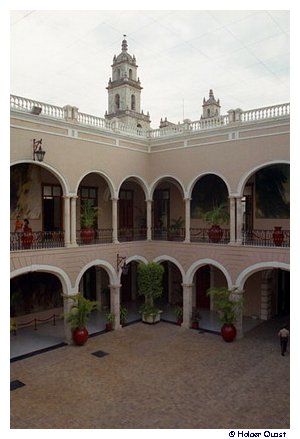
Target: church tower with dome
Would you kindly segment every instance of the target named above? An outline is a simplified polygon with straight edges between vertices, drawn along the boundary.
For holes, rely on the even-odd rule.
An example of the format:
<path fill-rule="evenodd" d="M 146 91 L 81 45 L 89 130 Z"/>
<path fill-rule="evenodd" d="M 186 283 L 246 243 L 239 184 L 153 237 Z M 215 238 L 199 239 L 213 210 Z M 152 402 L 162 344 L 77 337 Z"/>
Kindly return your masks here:
<path fill-rule="evenodd" d="M 141 91 L 142 89 L 139 77 L 137 75 L 137 69 L 136 58 L 128 53 L 128 47 L 126 39 L 126 35 L 125 34 L 122 43 L 122 51 L 118 56 L 114 55 L 112 67 L 112 76 L 109 80 L 107 88 L 108 92 L 108 110 L 105 115 L 105 119 L 112 120 L 117 119 L 128 125 L 139 128 L 150 129 L 150 118 L 149 113 L 144 114 L 141 108 Z"/>

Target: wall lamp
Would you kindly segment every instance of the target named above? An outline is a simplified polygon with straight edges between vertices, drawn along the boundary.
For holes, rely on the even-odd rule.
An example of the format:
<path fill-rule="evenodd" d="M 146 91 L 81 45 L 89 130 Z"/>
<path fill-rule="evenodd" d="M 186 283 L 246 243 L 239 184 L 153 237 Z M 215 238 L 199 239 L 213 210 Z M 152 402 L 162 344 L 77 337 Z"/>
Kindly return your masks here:
<path fill-rule="evenodd" d="M 118 253 L 117 256 L 117 270 L 118 272 L 120 267 L 122 271 L 122 274 L 127 275 L 128 273 L 129 268 L 127 264 L 126 263 L 126 256 L 120 256 Z"/>
<path fill-rule="evenodd" d="M 44 158 L 45 153 L 46 152 L 42 150 L 42 139 L 36 140 L 37 139 L 33 139 L 33 160 L 37 160 L 40 162 L 42 162 Z"/>

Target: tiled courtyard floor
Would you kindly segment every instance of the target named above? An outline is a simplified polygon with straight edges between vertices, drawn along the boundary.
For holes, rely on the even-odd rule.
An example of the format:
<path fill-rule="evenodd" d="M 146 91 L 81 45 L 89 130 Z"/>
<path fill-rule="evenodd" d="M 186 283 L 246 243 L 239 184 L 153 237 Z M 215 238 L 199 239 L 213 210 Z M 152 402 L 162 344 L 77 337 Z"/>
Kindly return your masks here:
<path fill-rule="evenodd" d="M 281 357 L 276 332 L 279 327 L 268 321 L 249 332 L 243 339 L 227 344 L 217 335 L 184 329 L 174 325 L 162 322 L 153 326 L 138 323 L 116 331 L 90 338 L 84 347 L 67 346 L 19 361 L 11 364 L 11 380 L 19 380 L 26 385 L 11 392 L 11 429 L 71 429 L 75 428 L 98 429 L 122 429 L 189 428 L 193 429 L 252 428 L 289 429 L 289 352 L 285 357 Z M 109 354 L 100 358 L 91 354 L 100 350 Z"/>

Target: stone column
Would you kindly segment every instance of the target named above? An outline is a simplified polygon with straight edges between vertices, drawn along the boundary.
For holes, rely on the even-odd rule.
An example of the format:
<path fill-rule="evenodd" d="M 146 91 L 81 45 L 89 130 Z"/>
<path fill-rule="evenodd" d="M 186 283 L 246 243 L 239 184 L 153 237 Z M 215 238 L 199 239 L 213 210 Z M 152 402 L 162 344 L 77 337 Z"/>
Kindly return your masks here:
<path fill-rule="evenodd" d="M 236 243 L 236 201 L 235 197 L 231 197 L 229 198 L 230 202 L 230 244 L 233 245 Z"/>
<path fill-rule="evenodd" d="M 148 200 L 146 201 L 147 203 L 147 240 L 150 241 L 152 240 L 152 200 Z"/>
<path fill-rule="evenodd" d="M 73 246 L 77 246 L 76 231 L 76 202 L 78 197 L 77 196 L 73 196 L 72 198 L 71 196 L 71 245 Z"/>
<path fill-rule="evenodd" d="M 266 270 L 262 272 L 261 293 L 261 302 L 260 319 L 265 320 L 271 319 L 272 292 L 272 270 Z"/>
<path fill-rule="evenodd" d="M 169 262 L 167 262 L 168 272 L 168 303 L 172 303 L 172 270 L 171 263 Z"/>
<path fill-rule="evenodd" d="M 114 329 L 121 329 L 122 327 L 120 323 L 120 292 L 121 284 L 111 284 L 109 285 L 110 289 L 110 295 L 111 311 L 115 316 Z"/>
<path fill-rule="evenodd" d="M 241 306 L 239 311 L 237 315 L 237 319 L 234 325 L 236 327 L 237 333 L 237 339 L 239 339 L 243 337 L 243 329 L 242 325 L 243 321 L 243 306 Z M 231 288 L 232 292 L 231 296 L 234 301 L 234 299 L 238 300 L 242 298 L 243 296 L 244 290 L 242 290 L 234 286 Z"/>
<path fill-rule="evenodd" d="M 64 201 L 64 242 L 66 247 L 70 246 L 70 198 L 69 196 L 65 196 L 63 197 Z"/>
<path fill-rule="evenodd" d="M 95 268 L 96 286 L 96 298 L 101 308 L 102 304 L 101 295 L 102 286 L 102 282 L 101 267 L 97 266 Z"/>
<path fill-rule="evenodd" d="M 186 328 L 190 328 L 192 315 L 192 298 L 193 284 L 182 284 L 183 290 L 183 321 L 182 326 Z"/>
<path fill-rule="evenodd" d="M 236 200 L 236 243 L 238 244 L 242 244 L 242 234 L 243 220 L 242 203 L 242 199 L 241 197 L 237 197 Z"/>
<path fill-rule="evenodd" d="M 74 305 L 74 300 L 71 299 L 71 295 L 72 296 L 78 293 L 73 293 L 66 294 L 63 299 L 63 309 L 64 315 L 68 313 L 73 305 Z M 70 325 L 67 323 L 65 317 L 64 319 L 64 330 L 65 342 L 69 344 L 73 343 L 72 342 L 72 333 Z"/>
<path fill-rule="evenodd" d="M 185 238 L 184 242 L 187 243 L 191 242 L 190 241 L 190 204 L 191 200 L 190 198 L 186 198 L 184 199 L 185 203 Z"/>
<path fill-rule="evenodd" d="M 118 198 L 113 198 L 112 201 L 112 217 L 113 235 L 113 243 L 117 244 L 118 242 L 119 244 L 118 237 Z"/>

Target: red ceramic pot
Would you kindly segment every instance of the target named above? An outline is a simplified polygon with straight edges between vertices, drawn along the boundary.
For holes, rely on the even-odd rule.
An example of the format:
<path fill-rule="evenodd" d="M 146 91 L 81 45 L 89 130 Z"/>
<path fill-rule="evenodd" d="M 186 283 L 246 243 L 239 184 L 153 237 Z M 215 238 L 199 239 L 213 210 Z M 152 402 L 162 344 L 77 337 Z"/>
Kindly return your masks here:
<path fill-rule="evenodd" d="M 199 329 L 199 324 L 197 320 L 193 321 L 192 320 L 191 328 L 194 329 Z"/>
<path fill-rule="evenodd" d="M 223 231 L 221 227 L 218 225 L 212 225 L 212 227 L 208 230 L 208 234 L 209 238 L 210 241 L 215 243 L 220 241 L 223 235 Z"/>
<path fill-rule="evenodd" d="M 84 243 L 88 243 L 95 239 L 95 230 L 92 228 L 84 228 L 86 229 L 81 229 L 80 234 L 81 238 Z"/>
<path fill-rule="evenodd" d="M 78 328 L 74 330 L 73 331 L 72 336 L 73 340 L 76 345 L 84 345 L 87 340 L 89 335 L 87 329 L 85 328 Z"/>
<path fill-rule="evenodd" d="M 283 242 L 284 238 L 284 235 L 282 229 L 281 231 L 281 226 L 276 226 L 274 227 L 273 238 L 274 244 L 277 246 L 281 246 Z"/>
<path fill-rule="evenodd" d="M 112 331 L 113 327 L 113 324 L 109 322 L 110 323 L 106 323 L 106 332 Z"/>
<path fill-rule="evenodd" d="M 31 248 L 33 240 L 33 234 L 30 232 L 24 232 L 21 237 L 22 246 L 24 249 L 28 249 Z"/>
<path fill-rule="evenodd" d="M 232 324 L 224 324 L 221 329 L 221 334 L 223 338 L 226 342 L 231 342 L 235 339 L 237 332 L 235 326 Z"/>
<path fill-rule="evenodd" d="M 181 326 L 181 325 L 183 321 L 183 319 L 178 319 L 177 321 L 177 325 Z"/>

